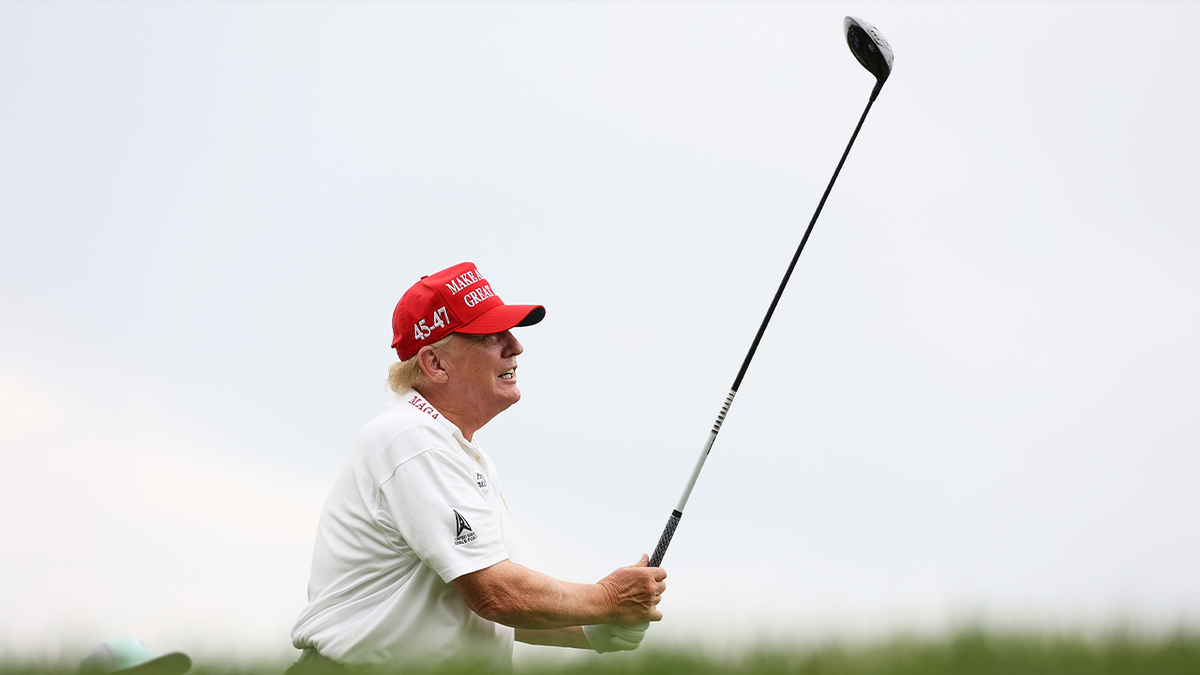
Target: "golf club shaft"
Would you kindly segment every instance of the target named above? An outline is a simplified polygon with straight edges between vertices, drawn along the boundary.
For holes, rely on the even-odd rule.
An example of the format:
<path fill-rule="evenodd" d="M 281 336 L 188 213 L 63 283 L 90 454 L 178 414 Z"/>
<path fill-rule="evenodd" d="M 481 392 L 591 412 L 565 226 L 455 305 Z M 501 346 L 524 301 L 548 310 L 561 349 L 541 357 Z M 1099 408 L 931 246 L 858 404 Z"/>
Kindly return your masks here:
<path fill-rule="evenodd" d="M 714 442 L 780 299 L 854 142 L 881 88 L 881 82 L 873 90 L 868 103 L 818 204 L 810 222 L 778 288 L 713 426 L 691 475 L 676 507 L 670 516 L 649 563 L 652 568 L 660 565 L 677 527 L 683 515 L 683 511 Z"/>

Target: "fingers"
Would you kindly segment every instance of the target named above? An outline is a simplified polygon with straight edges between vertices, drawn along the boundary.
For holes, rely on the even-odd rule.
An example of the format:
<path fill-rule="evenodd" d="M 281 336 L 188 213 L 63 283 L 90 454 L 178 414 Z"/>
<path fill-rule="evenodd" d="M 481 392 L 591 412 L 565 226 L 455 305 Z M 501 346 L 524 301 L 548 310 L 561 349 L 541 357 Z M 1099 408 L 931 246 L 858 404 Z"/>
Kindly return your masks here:
<path fill-rule="evenodd" d="M 666 587 L 665 581 L 666 573 L 664 569 L 648 567 L 650 556 L 643 554 L 636 563 L 616 570 L 598 583 L 607 590 L 611 609 L 608 622 L 629 625 L 662 620 L 663 614 L 657 608 Z"/>
<path fill-rule="evenodd" d="M 614 635 L 611 639 L 611 643 L 615 651 L 631 651 L 635 649 L 639 646 L 640 642 L 633 642 L 625 640 Z"/>
<path fill-rule="evenodd" d="M 650 623 L 644 623 L 629 625 L 608 624 L 583 626 L 583 632 L 589 644 L 596 652 L 603 653 L 613 651 L 627 651 L 636 649 L 643 639 Z"/>
<path fill-rule="evenodd" d="M 621 625 L 613 625 L 612 630 L 613 637 L 635 643 L 641 642 L 644 637 L 649 626 L 649 621 L 629 626 Z"/>
<path fill-rule="evenodd" d="M 638 562 L 628 566 L 629 569 L 644 568 L 648 567 L 649 563 L 649 556 L 644 552 Z M 667 575 L 664 569 L 660 567 L 656 567 L 652 573 L 652 578 L 656 581 L 661 581 L 665 579 Z"/>
<path fill-rule="evenodd" d="M 648 621 L 631 626 L 613 625 L 611 629 L 611 642 L 618 650 L 632 650 L 637 648 L 644 638 L 649 625 Z"/>

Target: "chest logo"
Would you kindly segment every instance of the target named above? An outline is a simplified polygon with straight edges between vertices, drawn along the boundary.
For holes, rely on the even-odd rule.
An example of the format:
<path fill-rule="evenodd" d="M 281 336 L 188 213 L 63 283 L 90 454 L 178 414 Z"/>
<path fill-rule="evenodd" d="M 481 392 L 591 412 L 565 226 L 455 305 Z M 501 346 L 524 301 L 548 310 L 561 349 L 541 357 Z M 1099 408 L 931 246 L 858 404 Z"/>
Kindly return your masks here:
<path fill-rule="evenodd" d="M 488 483 L 485 477 L 482 473 L 476 472 L 476 481 L 479 488 L 484 489 L 488 488 Z"/>
<path fill-rule="evenodd" d="M 454 541 L 455 545 L 460 545 L 474 541 L 477 537 L 472 528 L 466 520 L 457 510 L 453 510 L 456 522 L 456 537 Z"/>

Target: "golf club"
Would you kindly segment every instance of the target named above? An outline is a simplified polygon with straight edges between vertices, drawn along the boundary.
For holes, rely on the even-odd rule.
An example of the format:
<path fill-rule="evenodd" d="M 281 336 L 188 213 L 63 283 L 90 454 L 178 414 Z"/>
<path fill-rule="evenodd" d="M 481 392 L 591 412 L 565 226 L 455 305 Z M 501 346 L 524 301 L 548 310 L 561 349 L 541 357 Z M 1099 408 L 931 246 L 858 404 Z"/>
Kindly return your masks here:
<path fill-rule="evenodd" d="M 877 81 L 866 107 L 854 131 L 778 288 L 712 428 L 698 460 L 676 507 L 671 514 L 649 563 L 652 568 L 660 565 L 683 514 L 684 509 L 714 442 L 775 309 L 843 165 L 873 103 L 892 70 L 893 52 L 888 42 L 876 28 L 864 20 L 848 16 L 843 21 L 844 34 L 850 49 L 860 64 L 875 76 Z"/>

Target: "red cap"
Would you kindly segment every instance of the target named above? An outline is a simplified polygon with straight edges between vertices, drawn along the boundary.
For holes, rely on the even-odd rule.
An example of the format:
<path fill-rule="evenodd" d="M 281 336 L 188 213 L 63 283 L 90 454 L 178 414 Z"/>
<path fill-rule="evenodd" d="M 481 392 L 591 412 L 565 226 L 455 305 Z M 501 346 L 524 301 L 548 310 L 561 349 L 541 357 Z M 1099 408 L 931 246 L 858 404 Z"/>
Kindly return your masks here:
<path fill-rule="evenodd" d="M 411 358 L 426 344 L 431 344 L 455 332 L 470 334 L 486 334 L 503 332 L 515 327 L 532 325 L 541 321 L 545 314 L 544 306 L 536 305 L 505 305 L 473 263 L 464 262 L 431 275 L 423 277 L 407 291 L 396 306 L 392 321 L 394 338 L 391 344 L 402 361 Z"/>

